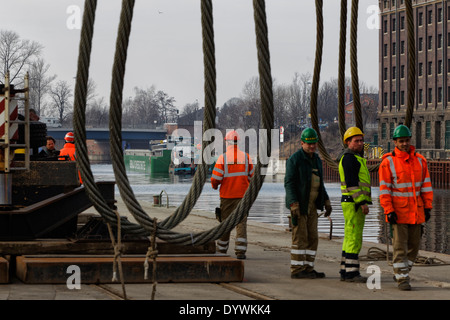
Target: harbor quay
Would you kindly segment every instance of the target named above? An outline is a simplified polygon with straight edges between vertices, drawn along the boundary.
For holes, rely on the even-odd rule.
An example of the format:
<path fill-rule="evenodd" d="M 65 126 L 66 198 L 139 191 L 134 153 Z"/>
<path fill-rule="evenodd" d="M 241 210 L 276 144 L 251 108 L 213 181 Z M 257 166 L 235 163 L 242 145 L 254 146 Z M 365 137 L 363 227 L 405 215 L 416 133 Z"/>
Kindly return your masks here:
<path fill-rule="evenodd" d="M 325 279 L 290 279 L 290 255 L 291 233 L 284 227 L 248 220 L 248 244 L 247 259 L 241 260 L 244 265 L 243 281 L 211 283 L 128 283 L 125 277 L 123 287 L 120 282 L 103 284 L 83 284 L 83 275 L 77 289 L 67 284 L 26 284 L 15 278 L 11 279 L 10 283 L 0 285 L 0 300 L 123 300 L 124 296 L 129 300 L 151 300 L 154 289 L 153 301 L 176 301 L 177 306 L 185 306 L 181 301 L 190 301 L 191 305 L 201 305 L 202 300 L 206 306 L 209 300 L 221 305 L 228 301 L 253 303 L 256 301 L 295 300 L 450 300 L 450 255 L 421 251 L 418 256 L 440 260 L 443 265 L 415 265 L 410 272 L 412 291 L 399 291 L 393 279 L 392 265 L 388 263 L 386 258 L 373 260 L 363 258 L 373 247 L 386 251 L 386 245 L 365 242 L 361 251 L 361 274 L 369 278 L 367 283 L 351 283 L 340 281 L 339 272 L 341 254 L 342 238 L 329 238 L 329 234 L 321 234 L 315 264 L 315 269 L 326 274 Z M 194 210 L 173 231 L 183 233 L 194 233 L 209 230 L 218 224 L 213 212 Z M 155 206 L 151 201 L 140 201 L 141 206 L 149 216 L 160 221 L 171 215 L 176 208 Z M 116 205 L 119 213 L 134 222 L 122 200 L 118 197 Z M 234 242 L 235 230 L 232 230 L 228 255 L 234 259 Z M 97 211 L 92 207 L 82 215 L 98 215 Z"/>

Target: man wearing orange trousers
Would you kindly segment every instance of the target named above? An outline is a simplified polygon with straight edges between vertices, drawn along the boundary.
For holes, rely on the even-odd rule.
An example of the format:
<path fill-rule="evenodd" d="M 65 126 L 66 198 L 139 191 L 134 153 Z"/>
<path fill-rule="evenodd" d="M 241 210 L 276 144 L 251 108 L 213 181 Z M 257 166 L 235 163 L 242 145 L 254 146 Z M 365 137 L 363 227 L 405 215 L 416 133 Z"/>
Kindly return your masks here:
<path fill-rule="evenodd" d="M 400 290 L 411 290 L 409 273 L 418 254 L 422 232 L 422 224 L 429 220 L 432 207 L 433 192 L 426 159 L 415 151 L 415 147 L 410 145 L 411 133 L 408 127 L 401 125 L 394 129 L 393 137 L 395 146 L 395 151 L 384 155 L 379 169 L 380 191 L 380 202 L 387 220 L 392 225 L 393 233 L 393 265 L 394 277 Z"/>
<path fill-rule="evenodd" d="M 224 220 L 232 213 L 244 196 L 254 172 L 254 167 L 249 155 L 238 148 L 237 143 L 240 138 L 237 132 L 233 130 L 227 133 L 225 140 L 227 147 L 226 152 L 219 157 L 213 169 L 211 180 L 212 188 L 217 190 L 220 184 L 220 219 Z M 247 248 L 247 218 L 245 217 L 236 227 L 236 231 L 235 252 L 238 259 L 245 259 Z M 229 245 L 230 233 L 228 232 L 221 237 L 217 242 L 217 251 L 221 253 L 227 253 Z"/>

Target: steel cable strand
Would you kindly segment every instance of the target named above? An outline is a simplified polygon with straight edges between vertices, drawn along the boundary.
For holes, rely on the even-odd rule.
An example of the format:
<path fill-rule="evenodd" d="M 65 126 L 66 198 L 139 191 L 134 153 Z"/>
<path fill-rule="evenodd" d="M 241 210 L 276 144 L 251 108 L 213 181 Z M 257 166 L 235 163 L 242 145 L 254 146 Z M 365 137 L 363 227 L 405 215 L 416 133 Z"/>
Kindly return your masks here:
<path fill-rule="evenodd" d="M 112 76 L 110 99 L 110 115 L 109 119 L 110 139 L 110 150 L 116 182 L 123 200 L 127 207 L 133 214 L 133 216 L 144 229 L 151 231 L 153 224 L 146 214 L 142 210 L 130 210 L 131 205 L 135 206 L 135 203 L 131 201 L 132 190 L 129 186 L 128 179 L 123 161 L 123 152 L 121 147 L 122 143 L 121 134 L 121 126 L 122 114 L 121 109 L 123 94 L 123 88 L 128 46 L 135 0 L 123 0 L 117 37 Z"/>
<path fill-rule="evenodd" d="M 323 46 L 323 0 L 315 0 L 316 8 L 316 19 L 317 23 L 316 30 L 316 46 L 315 59 L 313 79 L 312 83 L 310 105 L 311 121 L 312 127 L 316 130 L 319 139 L 318 144 L 319 151 L 324 159 L 333 170 L 338 170 L 337 164 L 331 157 L 328 153 L 323 143 L 318 122 L 318 115 L 317 111 L 318 99 L 318 93 L 322 60 Z"/>
<path fill-rule="evenodd" d="M 254 11 L 255 29 L 257 39 L 258 63 L 258 67 L 260 75 L 260 89 L 262 113 L 262 124 L 263 128 L 269 131 L 273 128 L 273 101 L 272 80 L 270 64 L 270 55 L 268 41 L 268 30 L 266 21 L 265 4 L 264 0 L 253 0 Z M 264 181 L 264 175 L 261 175 L 261 169 L 268 166 L 261 163 L 258 156 L 254 174 L 244 196 L 230 216 L 214 228 L 204 232 L 192 234 L 187 238 L 179 238 L 171 242 L 183 245 L 196 244 L 198 245 L 205 244 L 220 237 L 221 235 L 231 231 L 234 227 L 246 217 L 252 205 L 256 199 Z M 268 154 L 270 154 L 272 140 L 268 139 L 262 142 L 267 144 Z"/>
<path fill-rule="evenodd" d="M 350 45 L 351 74 L 352 89 L 353 95 L 353 100 L 355 119 L 355 125 L 363 131 L 363 125 L 361 107 L 359 85 L 358 67 L 357 54 L 357 42 L 358 14 L 359 0 L 352 0 L 351 15 L 351 22 Z"/>
<path fill-rule="evenodd" d="M 210 129 L 215 128 L 216 106 L 216 69 L 215 50 L 213 20 L 213 6 L 211 0 L 203 0 L 201 3 L 202 42 L 203 50 L 204 72 L 204 81 L 205 105 L 204 114 L 203 133 Z M 160 223 L 160 226 L 167 229 L 171 229 L 177 225 L 187 217 L 201 194 L 207 176 L 208 166 L 210 162 L 210 155 L 207 155 L 206 164 L 203 153 L 207 142 L 202 140 L 201 156 L 202 162 L 198 164 L 197 169 L 192 184 L 191 189 L 187 196 L 175 213 Z"/>
<path fill-rule="evenodd" d="M 124 164 L 121 146 L 121 117 L 122 113 L 121 106 L 121 96 L 116 95 L 111 100 L 110 127 L 112 132 L 111 147 L 111 151 L 115 173 L 121 195 L 129 211 L 142 226 L 147 230 L 153 231 L 153 221 L 147 215 L 137 201 L 129 184 Z M 173 215 L 160 223 L 157 230 L 171 229 L 181 222 L 190 213 L 201 193 L 207 174 L 207 166 L 201 164 L 196 173 L 190 191 L 185 199 Z M 132 13 L 132 6 L 127 5 L 124 9 L 124 17 L 121 21 L 121 32 L 118 37 L 116 66 L 113 75 L 113 92 L 122 92 L 128 42 L 131 27 Z M 205 113 L 205 120 L 204 129 L 209 129 L 214 127 L 215 112 L 215 106 L 208 103 Z M 208 79 L 212 78 L 209 75 Z"/>
<path fill-rule="evenodd" d="M 338 121 L 341 139 L 341 145 L 343 145 L 343 138 L 346 130 L 345 117 L 345 75 L 346 53 L 346 42 L 347 20 L 347 0 L 341 0 L 340 23 L 339 55 L 338 76 Z"/>
<path fill-rule="evenodd" d="M 350 38 L 351 36 L 350 47 L 351 73 L 352 90 L 353 94 L 353 100 L 355 119 L 355 125 L 363 131 L 362 107 L 361 108 L 359 85 L 358 67 L 357 46 L 357 36 L 358 18 L 359 0 L 352 0 L 351 17 L 351 31 Z M 377 171 L 379 167 L 380 163 L 376 163 L 378 164 L 368 166 L 368 171 L 370 172 Z"/>
<path fill-rule="evenodd" d="M 123 87 L 130 31 L 131 33 L 131 23 L 133 15 L 133 11 L 135 0 L 123 0 L 116 44 L 116 48 L 112 76 L 110 103 L 110 149 L 113 166 L 117 184 L 123 201 L 132 215 L 136 220 L 146 231 L 146 235 L 150 234 L 153 230 L 153 221 L 144 211 L 134 197 L 134 194 L 129 184 L 123 159 L 121 135 L 121 122 L 122 112 L 121 108 L 122 104 Z M 170 235 L 173 237 L 176 233 L 171 232 L 163 228 L 158 228 L 160 235 Z"/>
<path fill-rule="evenodd" d="M 76 138 L 75 143 L 77 150 L 77 157 L 76 162 L 82 178 L 84 187 L 89 198 L 96 209 L 105 220 L 115 226 L 117 226 L 117 220 L 114 212 L 105 201 L 95 182 L 90 168 L 86 144 L 85 115 L 85 111 L 87 91 L 87 84 L 89 75 L 90 55 L 92 47 L 92 40 L 94 28 L 95 15 L 97 4 L 97 0 L 87 0 L 85 4 L 79 49 L 74 105 L 74 130 Z M 143 235 L 145 232 L 142 227 L 124 220 L 122 226 L 124 232 Z"/>
<path fill-rule="evenodd" d="M 415 49 L 414 26 L 414 19 L 412 5 L 412 0 L 406 0 L 405 3 L 406 10 L 407 30 L 408 52 L 408 67 L 407 100 L 407 108 L 405 118 L 405 125 L 410 128 L 412 121 L 414 107 L 415 87 L 416 70 L 415 67 Z"/>

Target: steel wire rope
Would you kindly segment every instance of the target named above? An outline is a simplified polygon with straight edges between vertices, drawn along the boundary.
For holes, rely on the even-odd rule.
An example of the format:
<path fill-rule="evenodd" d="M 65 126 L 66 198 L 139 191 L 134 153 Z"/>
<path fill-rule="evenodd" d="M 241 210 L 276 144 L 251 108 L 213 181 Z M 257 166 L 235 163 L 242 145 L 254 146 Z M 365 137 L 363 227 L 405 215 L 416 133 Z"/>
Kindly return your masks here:
<path fill-rule="evenodd" d="M 121 135 L 122 99 L 123 83 L 129 37 L 132 22 L 134 1 L 130 1 L 124 8 L 124 19 L 121 19 L 121 25 L 117 41 L 117 49 L 114 64 L 112 85 L 111 90 L 110 125 L 111 135 L 110 144 L 114 170 L 119 190 L 124 201 L 129 211 L 140 224 L 147 230 L 153 230 L 153 221 L 148 216 L 139 204 L 129 183 L 123 159 Z M 202 1 L 202 18 L 204 46 L 205 76 L 205 110 L 203 132 L 215 127 L 215 65 L 212 22 L 212 3 L 207 1 Z M 202 161 L 195 173 L 193 182 L 190 191 L 182 203 L 176 210 L 174 214 L 167 218 L 158 225 L 158 228 L 171 229 L 177 225 L 186 218 L 193 208 L 201 193 L 205 181 L 208 168 L 206 164 Z M 204 140 L 202 144 L 202 149 L 204 149 L 206 143 Z"/>
<path fill-rule="evenodd" d="M 158 237 L 169 242 L 184 245 L 205 244 L 212 240 L 219 238 L 223 234 L 232 230 L 248 213 L 252 204 L 256 198 L 265 178 L 261 177 L 261 168 L 267 166 L 267 164 L 261 164 L 259 158 L 255 169 L 255 173 L 243 198 L 230 216 L 216 227 L 208 231 L 194 234 L 190 233 L 186 234 L 178 234 L 158 227 Z M 268 130 L 273 129 L 273 104 L 272 81 L 270 69 L 270 55 L 268 47 L 268 39 L 265 9 L 265 4 L 263 0 L 254 0 L 254 11 L 255 27 L 257 38 L 258 60 L 258 67 L 260 74 L 260 78 L 262 109 L 262 127 Z M 84 144 L 80 150 L 85 160 L 81 166 L 82 176 L 85 176 L 93 180 L 89 165 L 89 161 L 87 157 L 87 149 Z M 99 211 L 101 215 L 110 221 L 109 213 L 112 212 L 107 205 L 103 206 L 105 202 L 100 193 L 97 198 L 93 197 L 95 206 L 105 210 Z M 77 72 L 83 72 L 87 74 L 89 67 L 89 58 L 91 46 L 90 44 L 80 51 L 80 61 L 84 57 L 88 63 L 80 63 L 79 68 L 84 69 Z M 130 2 L 123 0 L 120 26 L 128 22 L 122 22 L 122 18 L 126 16 L 129 22 L 131 17 Z M 78 110 L 76 113 L 77 131 L 85 132 L 84 123 L 83 123 L 85 116 Z M 85 102 L 87 90 L 82 90 L 83 85 L 79 84 L 79 97 L 75 99 L 84 101 L 84 103 L 78 102 L 78 109 L 85 109 Z M 148 230 L 142 231 L 142 228 L 130 223 L 125 218 L 124 222 L 126 226 L 130 226 L 138 230 L 141 234 L 148 235 Z M 269 156 L 271 152 L 271 142 L 270 139 L 266 141 Z M 118 55 L 122 61 L 126 60 L 126 54 Z M 95 192 L 95 188 L 87 188 L 88 193 Z M 208 1 L 204 0 L 204 3 L 208 3 L 208 6 L 212 8 L 211 0 Z M 124 48 L 123 43 L 118 43 L 119 50 Z M 85 46 L 83 38 L 80 43 L 80 47 Z M 118 34 L 126 35 L 127 31 Z M 89 8 L 94 12 L 96 8 Z M 103 204 L 102 208 L 97 202 Z M 90 36 L 90 42 L 92 39 L 92 33 Z M 95 18 L 95 13 L 91 16 Z M 85 11 L 85 15 L 89 14 Z M 114 219 L 110 222 L 114 223 Z"/>
<path fill-rule="evenodd" d="M 331 168 L 337 171 L 338 167 L 337 163 L 331 157 L 328 153 L 325 147 L 322 139 L 318 122 L 317 103 L 318 105 L 318 93 L 322 60 L 323 46 L 323 0 L 315 0 L 316 14 L 316 41 L 315 58 L 313 78 L 311 92 L 310 106 L 311 120 L 312 127 L 314 128 L 318 135 L 319 140 L 318 145 L 319 150 L 322 156 Z"/>
<path fill-rule="evenodd" d="M 115 213 L 106 202 L 94 180 L 89 161 L 86 143 L 85 114 L 87 90 L 87 86 L 89 75 L 90 57 L 92 46 L 92 41 L 97 4 L 97 0 L 86 0 L 84 9 L 81 33 L 80 34 L 79 55 L 78 59 L 74 103 L 74 121 L 75 143 L 77 151 L 76 163 L 81 175 L 84 187 L 89 198 L 95 208 L 106 222 L 117 227 L 117 218 Z M 146 231 L 139 225 L 130 222 L 124 219 L 121 224 L 122 229 L 127 233 L 132 233 L 140 235 L 145 235 Z"/>
<path fill-rule="evenodd" d="M 338 76 L 338 121 L 340 133 L 341 140 L 341 144 L 343 147 L 343 138 L 346 130 L 345 119 L 345 75 L 346 53 L 346 42 L 347 20 L 347 0 L 341 0 L 340 23 L 339 51 Z"/>
<path fill-rule="evenodd" d="M 412 0 L 406 0 L 405 3 L 406 12 L 407 28 L 407 39 L 408 43 L 407 47 L 408 53 L 408 67 L 407 100 L 407 108 L 405 116 L 405 125 L 410 129 L 412 120 L 414 108 L 415 82 L 416 75 L 415 62 L 416 57 L 415 52 L 414 22 L 414 19 L 412 5 Z"/>

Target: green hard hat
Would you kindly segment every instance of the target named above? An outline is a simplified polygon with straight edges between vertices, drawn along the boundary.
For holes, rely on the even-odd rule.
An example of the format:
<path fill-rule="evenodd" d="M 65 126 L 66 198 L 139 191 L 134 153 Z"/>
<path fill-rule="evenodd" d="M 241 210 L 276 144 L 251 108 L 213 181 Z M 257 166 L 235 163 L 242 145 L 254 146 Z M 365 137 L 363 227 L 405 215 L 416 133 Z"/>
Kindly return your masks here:
<path fill-rule="evenodd" d="M 412 135 L 410 130 L 407 126 L 403 125 L 400 125 L 396 127 L 393 134 L 393 139 L 401 138 L 402 137 L 411 137 Z"/>
<path fill-rule="evenodd" d="M 313 129 L 311 128 L 307 128 L 303 130 L 301 136 L 301 141 L 305 143 L 317 143 L 318 141 L 318 137 L 317 132 Z"/>

